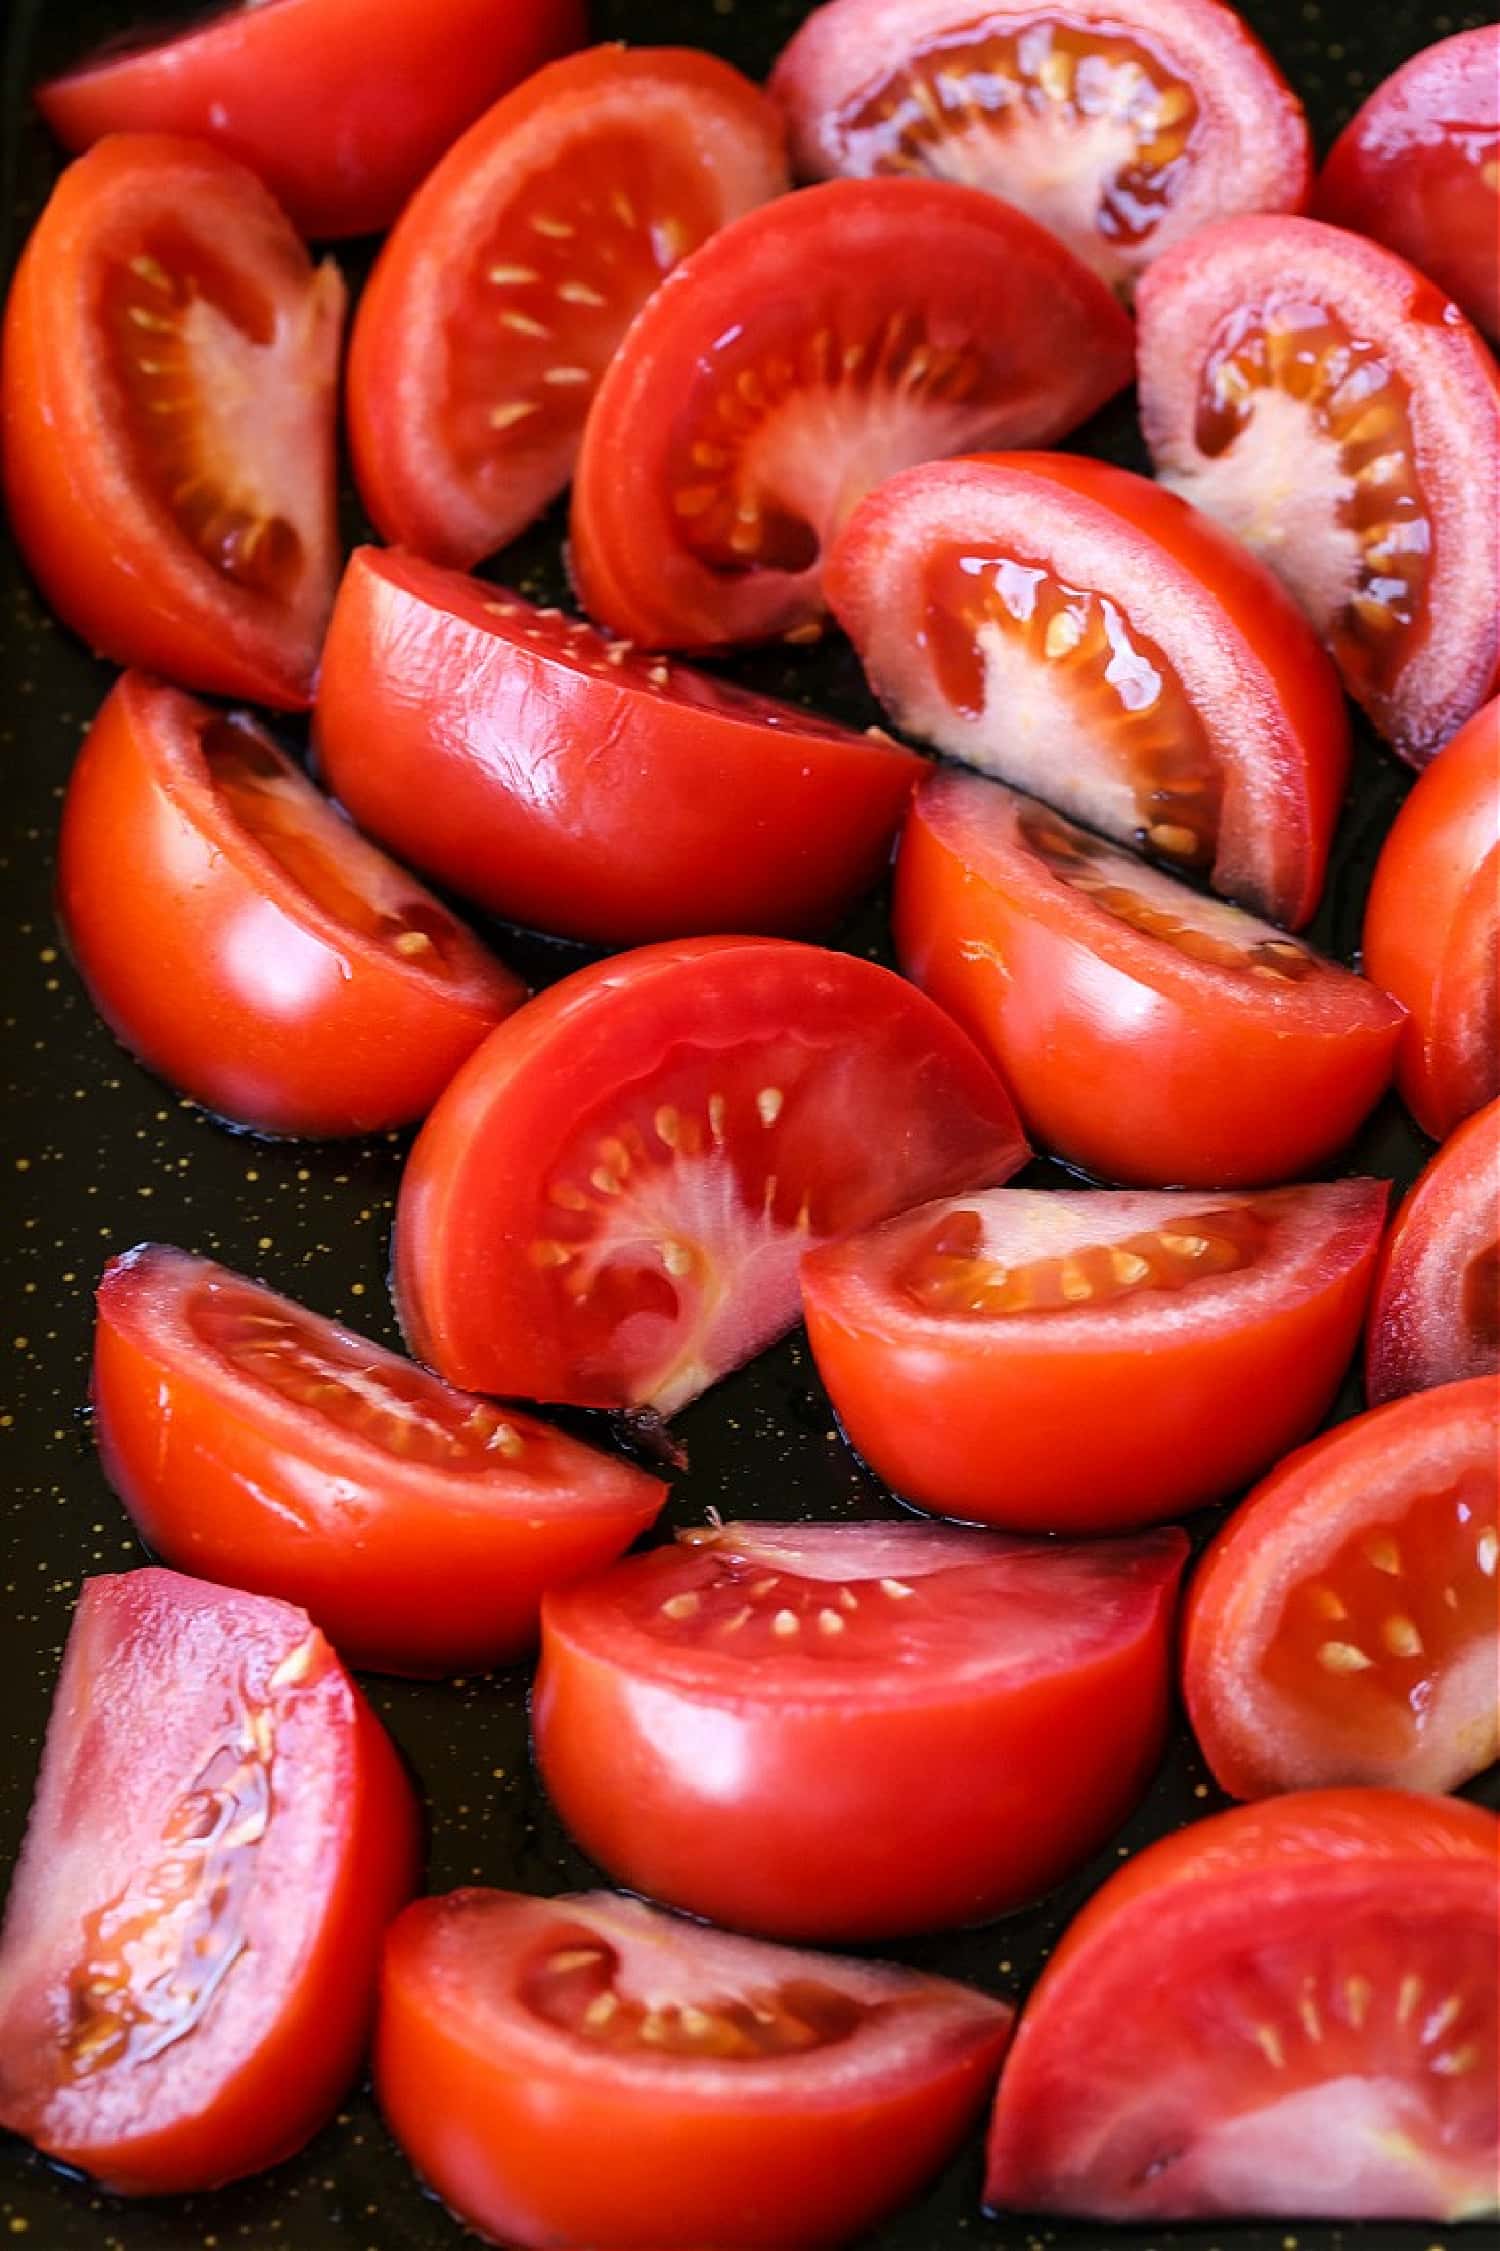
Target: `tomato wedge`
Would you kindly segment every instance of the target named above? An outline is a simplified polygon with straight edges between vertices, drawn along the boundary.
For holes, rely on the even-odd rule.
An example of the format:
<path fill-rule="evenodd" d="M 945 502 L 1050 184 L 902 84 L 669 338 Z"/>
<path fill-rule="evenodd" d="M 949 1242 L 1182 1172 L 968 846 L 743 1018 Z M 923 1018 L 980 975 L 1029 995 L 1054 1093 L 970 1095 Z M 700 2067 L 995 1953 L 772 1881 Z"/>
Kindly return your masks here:
<path fill-rule="evenodd" d="M 1001 2086 L 989 2142 L 988 2205 L 1132 2221 L 1254 2216 L 1460 2220 L 1485 2216 L 1497 2206 L 1496 2006 L 1500 1988 L 1495 1871 L 1500 1825 L 1480 1806 L 1390 1791 L 1303 1792 L 1218 1816 L 1154 1843 L 1111 1878 L 1064 1935 L 1026 2009 Z"/>
<path fill-rule="evenodd" d="M 1359 1337 L 1388 1195 L 1385 1182 L 1353 1180 L 1208 1199 L 1202 1194 L 1004 1189 L 930 1205 L 809 1256 L 801 1272 L 808 1333 L 819 1371 L 850 1441 L 898 1494 L 936 1512 L 1019 1530 L 1089 1532 L 1156 1522 L 1238 1491 L 1314 1428 L 1331 1404 Z"/>
<path fill-rule="evenodd" d="M 387 1944 L 376 2055 L 376 2090 L 390 2126 L 432 2189 L 470 2226 L 511 2245 L 625 2251 L 811 2251 L 853 2239 L 916 2192 L 951 2154 L 983 2109 L 1010 2032 L 1011 2009 L 967 1987 L 884 1964 L 797 1952 L 710 1931 L 603 1892 L 542 1899 L 469 1889 L 415 1904 L 398 1919 Z"/>
<path fill-rule="evenodd" d="M 1372 1402 L 1378 1404 L 1408 1392 L 1500 1370 L 1500 1103 L 1498 1099 L 1467 1121 L 1433 1157 L 1400 1210 L 1382 1256 L 1370 1315 L 1365 1384 Z"/>
<path fill-rule="evenodd" d="M 1042 1893 L 1101 1846 L 1142 1795 L 1165 1741 L 1173 1596 L 1188 1550 L 1182 1532 L 1072 1547 L 913 1524 L 794 1525 L 757 1522 L 679 1533 L 677 1542 L 547 1596 L 533 1714 L 536 1761 L 551 1798 L 588 1853 L 620 1882 L 712 1920 L 776 1937 L 849 1941 L 986 1920 Z"/>
<path fill-rule="evenodd" d="M 347 824 L 248 715 L 224 715 L 136 672 L 117 683 L 90 731 L 67 788 L 59 851 L 58 908 L 80 972 L 99 1011 L 119 1039 L 150 1067 L 219 1116 L 272 1134 L 361 1134 L 420 1117 L 483 1037 L 525 998 L 525 988 L 438 901 Z"/>
<path fill-rule="evenodd" d="M 1483 341 L 1434 285 L 1390 251 L 1314 220 L 1249 217 L 1205 229 L 1166 255 L 1140 289 L 1139 378 L 1142 425 L 1161 480 L 1219 520 L 1275 568 L 1330 650 L 1353 697 L 1402 756 L 1422 765 L 1495 690 L 1500 666 L 1500 558 L 1494 533 L 1493 496 L 1500 478 L 1500 376 Z"/>
<path fill-rule="evenodd" d="M 1045 443 L 1069 432 L 1131 379 L 1131 324 L 1101 283 L 1030 219 L 973 189 L 935 181 L 831 182 L 739 219 L 692 256 L 643 311 L 601 384 L 584 433 L 572 503 L 572 569 L 585 607 L 605 626 L 647 647 L 708 648 L 787 635 L 817 638 L 823 555 L 857 502 L 893 473 L 920 460 L 982 446 Z"/>
<path fill-rule="evenodd" d="M 363 293 L 352 341 L 349 376 L 350 435 L 361 496 L 383 537 L 440 562 L 467 568 L 517 535 L 567 485 L 594 389 L 632 319 L 665 275 L 724 223 L 784 192 L 788 183 L 779 118 L 757 88 L 715 57 L 683 49 L 604 46 L 542 69 L 486 114 L 451 150 L 405 209 Z"/>
<path fill-rule="evenodd" d="M 828 561 L 827 595 L 882 702 L 904 730 L 1178 869 L 1208 876 L 1215 889 L 1296 928 L 1315 911 L 1348 769 L 1348 726 L 1339 681 L 1307 624 L 1268 571 L 1213 523 L 1146 479 L 1082 457 L 1015 454 L 922 465 L 892 479 L 858 509 Z"/>
<path fill-rule="evenodd" d="M 365 829 L 457 891 L 514 922 L 616 945 L 727 929 L 775 934 L 828 928 L 879 877 L 924 762 L 898 745 L 608 640 L 588 624 L 412 557 L 364 548 L 353 557 L 334 612 L 321 673 L 315 735 L 324 779 Z"/>
<path fill-rule="evenodd" d="M 980 778 L 942 773 L 922 785 L 905 829 L 897 866 L 894 930 L 902 967 L 982 1044 L 1012 1087 L 1027 1128 L 1046 1146 L 1103 1178 L 1147 1186 L 1232 1187 L 1303 1177 L 1344 1146 L 1388 1084 L 1404 1012 L 1376 988 L 1238 909 L 1206 898 L 1108 846 L 1041 805 Z"/>
<path fill-rule="evenodd" d="M 1230 1794 L 1246 1798 L 1309 1785 L 1376 1782 L 1434 1791 L 1455 1788 L 1500 1756 L 1500 1615 L 1496 1594 L 1500 1387 L 1489 1377 L 1430 1390 L 1344 1423 L 1280 1465 L 1235 1513 L 1208 1552 L 1192 1586 L 1184 1643 L 1184 1688 L 1194 1729 L 1215 1777 Z"/>
<path fill-rule="evenodd" d="M 609 1563 L 654 1521 L 667 1495 L 661 1482 L 528 1416 L 452 1390 L 412 1364 L 258 1284 L 184 1252 L 147 1244 L 110 1263 L 99 1290 L 92 1384 L 95 1435 L 104 1469 L 150 1548 L 184 1570 L 302 1604 L 350 1663 L 400 1673 L 469 1673 L 516 1660 L 534 1646 L 542 1591 Z"/>
<path fill-rule="evenodd" d="M 777 63 L 770 86 L 788 113 L 797 168 L 807 178 L 917 172 L 970 182 L 1019 207 L 1059 236 L 1082 261 L 1124 294 L 1151 258 L 1207 221 L 1239 212 L 1301 209 L 1311 180 L 1308 126 L 1297 98 L 1239 16 L 1216 0 L 1070 0 L 1040 9 L 1030 0 L 829 0 L 802 25 Z"/>
<path fill-rule="evenodd" d="M 1008 1178 L 1027 1155 L 1008 1095 L 969 1040 L 901 978 L 864 960 L 780 941 L 713 938 L 641 949 L 574 974 L 541 995 L 487 1042 L 455 1080 L 416 1143 L 398 1199 L 394 1281 L 403 1327 L 418 1356 L 456 1383 L 509 1396 L 673 1412 L 793 1325 L 801 1252 L 929 1195 Z"/>
<path fill-rule="evenodd" d="M 1410 1011 L 1397 1059 L 1397 1084 L 1405 1103 L 1425 1131 L 1439 1140 L 1500 1092 L 1500 703 L 1497 699 L 1476 714 L 1418 780 L 1386 838 L 1369 893 L 1363 935 L 1365 970 Z"/>
<path fill-rule="evenodd" d="M 344 286 L 331 262 L 316 270 L 280 210 L 249 171 L 205 144 L 151 135 L 119 135 L 65 171 L 22 254 L 7 304 L 1 384 L 6 499 L 17 540 L 51 607 L 101 655 L 164 673 L 183 685 L 285 708 L 305 708 L 336 581 L 335 418 Z"/>
<path fill-rule="evenodd" d="M 1500 25 L 1487 23 L 1423 49 L 1376 88 L 1335 142 L 1317 182 L 1315 208 L 1318 218 L 1372 238 L 1407 258 L 1448 293 L 1478 326 L 1500 341 L 1500 265 L 1495 250 L 1497 173 L 1500 169 Z"/>
<path fill-rule="evenodd" d="M 420 1836 L 415 1798 L 389 1741 L 321 1635 L 291 1606 L 151 1569 L 84 1581 L 59 1680 L 34 1807 L 0 1935 L 0 2124 L 119 2192 L 159 2195 L 205 2189 L 281 2161 L 324 2125 L 355 2072 L 370 2023 L 382 1932 L 417 1883 Z"/>

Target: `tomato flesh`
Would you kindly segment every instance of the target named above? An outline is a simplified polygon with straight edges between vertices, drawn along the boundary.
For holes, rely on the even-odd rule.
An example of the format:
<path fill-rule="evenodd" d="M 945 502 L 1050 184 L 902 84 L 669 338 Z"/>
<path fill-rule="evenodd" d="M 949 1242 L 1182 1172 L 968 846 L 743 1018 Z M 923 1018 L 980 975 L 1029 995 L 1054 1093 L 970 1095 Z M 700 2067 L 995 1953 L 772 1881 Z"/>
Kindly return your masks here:
<path fill-rule="evenodd" d="M 1415 1391 L 1500 1371 L 1500 1101 L 1494 1101 L 1461 1126 L 1431 1160 L 1400 1211 L 1387 1243 L 1375 1287 L 1366 1358 L 1366 1386 L 1372 1405 Z"/>

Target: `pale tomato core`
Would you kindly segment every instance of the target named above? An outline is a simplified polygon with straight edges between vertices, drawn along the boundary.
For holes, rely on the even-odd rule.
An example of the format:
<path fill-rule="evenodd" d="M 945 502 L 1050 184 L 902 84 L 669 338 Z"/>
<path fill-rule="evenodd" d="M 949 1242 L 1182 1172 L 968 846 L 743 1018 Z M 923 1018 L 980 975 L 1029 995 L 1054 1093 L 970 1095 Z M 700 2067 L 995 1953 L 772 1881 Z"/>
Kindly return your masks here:
<path fill-rule="evenodd" d="M 1007 1266 L 987 1250 L 983 1214 L 962 1208 L 945 1213 L 909 1251 L 893 1279 L 895 1287 L 920 1311 L 947 1317 L 994 1319 L 1017 1313 L 1065 1312 L 1078 1305 L 1106 1306 L 1148 1291 L 1178 1292 L 1207 1277 L 1217 1278 L 1255 1265 L 1275 1227 L 1275 1206 L 1267 1199 L 1258 1204 L 1203 1208 L 1164 1226 L 1055 1256 Z"/>
<path fill-rule="evenodd" d="M 576 1933 L 565 1933 L 530 1963 L 521 1981 L 521 1997 L 534 2015 L 600 2051 L 648 2053 L 658 2057 L 719 2062 L 760 2061 L 826 2048 L 849 2040 L 872 2010 L 836 1988 L 808 1978 L 794 1978 L 744 1994 L 704 1993 L 697 2001 L 642 1999 L 627 1989 L 619 1953 L 583 1925 Z"/>
<path fill-rule="evenodd" d="M 1500 1242 L 1495 1242 L 1478 1252 L 1469 1262 L 1463 1276 L 1461 1296 L 1462 1325 L 1476 1352 L 1500 1354 Z"/>

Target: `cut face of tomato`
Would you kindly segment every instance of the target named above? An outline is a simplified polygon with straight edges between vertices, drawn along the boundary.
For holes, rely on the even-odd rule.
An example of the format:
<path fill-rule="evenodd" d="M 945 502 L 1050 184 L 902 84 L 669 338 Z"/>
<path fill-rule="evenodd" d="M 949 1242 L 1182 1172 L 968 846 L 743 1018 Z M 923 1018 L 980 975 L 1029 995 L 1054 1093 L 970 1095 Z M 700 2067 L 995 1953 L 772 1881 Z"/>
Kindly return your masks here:
<path fill-rule="evenodd" d="M 1496 1100 L 1459 1128 L 1430 1161 L 1397 1217 L 1382 1257 L 1371 1313 L 1366 1364 L 1366 1388 L 1373 1404 L 1415 1391 L 1500 1371 L 1500 1100 Z"/>
<path fill-rule="evenodd" d="M 659 1481 L 528 1416 L 455 1391 L 397 1356 L 255 1283 L 179 1251 L 146 1245 L 111 1263 L 99 1288 L 92 1385 L 95 1435 L 104 1469 L 150 1547 L 172 1563 L 218 1581 L 302 1604 L 350 1662 L 399 1673 L 469 1673 L 516 1660 L 534 1644 L 542 1590 L 607 1564 L 654 1521 L 666 1495 Z"/>
<path fill-rule="evenodd" d="M 897 471 L 925 459 L 987 445 L 1045 443 L 1067 433 L 1130 379 L 1131 324 L 1100 283 L 1029 219 L 974 190 L 936 181 L 831 182 L 739 220 L 694 255 L 645 309 L 602 384 L 586 430 L 574 494 L 571 561 L 583 603 L 601 623 L 643 645 L 692 648 L 810 633 L 820 618 L 822 557 L 860 498 Z"/>
<path fill-rule="evenodd" d="M 217 1115 L 271 1133 L 326 1135 L 366 1132 L 422 1116 L 466 1056 L 525 996 L 525 989 L 438 900 L 351 828 L 252 719 L 222 714 L 134 672 L 117 683 L 90 732 L 67 787 L 59 855 L 58 906 L 79 970 L 106 1023 L 135 1055 Z"/>
<path fill-rule="evenodd" d="M 1155 267 L 1140 291 L 1139 383 L 1143 427 L 1161 480 L 1216 518 L 1274 567 L 1334 656 L 1350 693 L 1400 754 L 1421 765 L 1496 689 L 1500 574 L 1491 503 L 1500 471 L 1500 379 L 1484 343 L 1438 289 L 1390 251 L 1310 220 L 1257 218 L 1227 222 L 1194 236 Z"/>
<path fill-rule="evenodd" d="M 1122 295 L 1152 258 L 1196 227 L 1237 212 L 1301 209 L 1312 169 L 1302 106 L 1238 16 L 1215 0 L 1076 0 L 1048 7 L 1033 0 L 832 0 L 812 14 L 780 57 L 770 85 L 790 120 L 794 161 L 804 177 L 921 173 L 968 183 L 1028 212 Z"/>
<path fill-rule="evenodd" d="M 893 927 L 902 967 L 981 1042 L 1013 1089 L 1024 1120 L 1045 1145 L 1104 1178 L 1147 1186 L 1234 1187 L 1305 1175 L 1343 1146 L 1388 1084 L 1403 1011 L 1383 993 L 1273 928 L 1124 855 L 1046 808 L 981 778 L 942 773 L 922 785 L 907 823 L 898 861 Z"/>
<path fill-rule="evenodd" d="M 846 2243 L 911 2196 L 951 2154 L 984 2105 L 1009 2034 L 1011 2010 L 971 1989 L 882 1964 L 802 1953 L 723 1935 L 603 1893 L 544 1900 L 474 1889 L 420 1902 L 399 1919 L 388 1939 L 375 2067 L 378 2098 L 395 2135 L 432 2188 L 462 2219 L 494 2239 L 529 2247 L 610 2243 L 628 2251 L 779 2251 Z"/>
<path fill-rule="evenodd" d="M 1243 2216 L 1464 2220 L 1496 2209 L 1496 2013 L 1500 1991 L 1495 1866 L 1500 1827 L 1482 1807 L 1392 1791 L 1310 1791 L 1222 1814 L 1153 1844 L 1110 1879 L 1064 1935 L 1029 2003 L 1004 2074 L 991 2130 L 985 2202 L 993 2208 L 1061 2212 L 1127 2222 Z"/>
<path fill-rule="evenodd" d="M 339 563 L 334 506 L 336 384 L 345 291 L 333 265 L 315 269 L 281 212 L 251 173 L 207 146 L 155 136 L 122 135 L 72 165 L 59 182 L 19 265 L 6 312 L 3 374 L 5 483 L 16 537 L 51 606 L 95 649 L 123 663 L 144 665 L 192 687 L 289 708 L 305 708 Z"/>
<path fill-rule="evenodd" d="M 852 957 L 769 940 L 709 939 L 642 949 L 572 975 L 540 996 L 458 1076 L 415 1146 L 399 1195 L 394 1279 L 403 1326 L 417 1354 L 452 1381 L 504 1395 L 595 1405 L 651 1406 L 668 1414 L 772 1341 L 797 1318 L 797 1264 L 804 1250 L 939 1190 L 1008 1178 L 1027 1154 L 1007 1093 L 967 1038 L 893 973 Z M 866 1138 L 871 1116 L 882 1119 L 878 1145 Z"/>
<path fill-rule="evenodd" d="M 321 669 L 316 735 L 323 775 L 363 827 L 452 887 L 513 921 L 613 945 L 712 930 L 799 932 L 824 928 L 879 878 L 923 763 L 907 750 L 607 639 L 586 623 L 410 557 L 363 549 L 353 559 L 337 604 Z"/>
<path fill-rule="evenodd" d="M 66 1648 L 35 1803 L 0 1937 L 0 2124 L 119 2191 L 163 2195 L 204 2189 L 281 2161 L 323 2125 L 355 2071 L 370 2022 L 381 1934 L 418 1879 L 419 1845 L 416 1801 L 389 1742 L 320 1633 L 293 1607 L 153 1569 L 86 1581 Z"/>
<path fill-rule="evenodd" d="M 1216 1199 L 1194 1194 L 998 1190 L 928 1206 L 808 1256 L 801 1273 L 808 1333 L 820 1374 L 851 1442 L 898 1494 L 936 1512 L 1027 1531 L 1100 1531 L 1160 1520 L 1235 1492 L 1311 1431 L 1331 1404 L 1358 1338 L 1385 1211 L 1385 1183 L 1353 1180 Z"/>
<path fill-rule="evenodd" d="M 688 50 L 603 47 L 550 66 L 496 105 L 448 154 L 403 212 L 362 297 L 350 351 L 349 426 L 361 494 L 382 535 L 440 563 L 468 567 L 516 536 L 566 486 L 597 382 L 636 313 L 670 270 L 727 221 L 782 193 L 788 185 L 779 118 L 760 92 L 723 62 Z"/>
<path fill-rule="evenodd" d="M 832 610 L 853 640 L 878 695 L 903 729 L 1177 868 L 1209 876 L 1214 886 L 1280 922 L 1298 926 L 1314 911 L 1348 768 L 1347 721 L 1337 677 L 1306 623 L 1269 573 L 1215 525 L 1145 479 L 1076 457 L 1016 454 L 923 465 L 894 478 L 860 506 L 830 558 L 826 584 Z"/>

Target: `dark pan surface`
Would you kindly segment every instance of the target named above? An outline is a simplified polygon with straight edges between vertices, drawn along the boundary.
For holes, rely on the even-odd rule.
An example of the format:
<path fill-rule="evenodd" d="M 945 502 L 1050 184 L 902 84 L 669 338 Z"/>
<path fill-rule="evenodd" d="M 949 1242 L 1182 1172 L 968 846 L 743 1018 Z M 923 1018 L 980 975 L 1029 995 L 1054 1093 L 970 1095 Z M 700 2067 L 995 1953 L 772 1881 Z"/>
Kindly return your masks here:
<path fill-rule="evenodd" d="M 393 1345 L 397 1339 L 384 1285 L 388 1233 L 404 1142 L 272 1146 L 225 1132 L 131 1063 L 97 1021 L 60 948 L 50 900 L 59 797 L 78 741 L 111 676 L 48 617 L 8 545 L 0 559 L 0 972 L 5 1050 L 0 1225 L 0 1873 L 19 1847 L 58 1659 L 81 1577 L 135 1565 L 143 1555 L 92 1454 L 85 1407 L 93 1285 L 106 1258 L 147 1236 L 207 1252 Z M 0 2238 L 58 2251 L 445 2251 L 462 2233 L 416 2183 L 362 2087 L 307 2152 L 270 2176 L 174 2205 L 123 2204 L 0 2142 Z M 372 1680 L 372 1699 L 419 1776 L 431 1813 L 430 1888 L 480 1881 L 547 1893 L 599 1880 L 561 1830 L 529 1768 L 523 1672 L 438 1687 Z M 794 1338 L 684 1413 L 677 1428 L 691 1455 L 665 1523 L 701 1521 L 703 1514 L 833 1517 L 896 1515 L 898 1507 L 838 1438 L 803 1342 Z M 1357 0 L 1249 0 L 1242 7 L 1305 98 L 1324 142 L 1379 79 L 1421 45 L 1483 19 Z M 904 1945 L 902 1957 L 1017 1999 L 1028 1990 L 1057 1932 L 1120 1857 L 1221 1803 L 1181 1725 L 1145 1804 L 1114 1845 L 1037 1909 L 976 1933 Z M 133 0 L 10 0 L 5 37 L 3 243 L 7 271 L 56 171 L 56 155 L 28 106 L 30 84 L 136 20 Z M 873 2251 L 1084 2251 L 1111 2236 L 1102 2228 L 980 2216 L 978 2143 L 925 2198 L 869 2240 Z M 596 34 L 706 46 L 760 76 L 805 8 L 790 0 L 595 0 Z M 1374 855 L 1409 778 L 1365 733 L 1316 943 L 1350 961 Z M 1426 2251 L 1445 2240 L 1431 2225 L 1345 2228 L 1292 2224 L 1117 2232 L 1141 2251 L 1186 2245 L 1235 2251 Z M 876 716 L 846 646 L 745 659 L 739 676 L 863 725 Z M 1352 1151 L 1352 1168 L 1410 1181 L 1427 1149 L 1392 1100 Z M 543 599 L 561 592 L 558 520 L 505 559 L 504 577 Z M 1131 406 L 1119 402 L 1079 439 L 1081 449 L 1145 468 Z M 500 933 L 501 948 L 539 981 L 583 960 L 581 949 Z M 839 936 L 850 949 L 880 953 L 884 914 L 874 906 Z M 1038 1164 L 1027 1179 L 1061 1181 L 1060 1168 Z M 1362 1404 L 1351 1380 L 1339 1414 Z M 1497 1803 L 1494 1773 L 1474 1793 Z M 1191 1527 L 1206 1537 L 1221 1511 Z"/>

